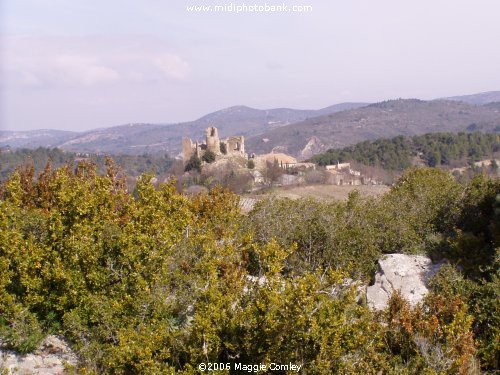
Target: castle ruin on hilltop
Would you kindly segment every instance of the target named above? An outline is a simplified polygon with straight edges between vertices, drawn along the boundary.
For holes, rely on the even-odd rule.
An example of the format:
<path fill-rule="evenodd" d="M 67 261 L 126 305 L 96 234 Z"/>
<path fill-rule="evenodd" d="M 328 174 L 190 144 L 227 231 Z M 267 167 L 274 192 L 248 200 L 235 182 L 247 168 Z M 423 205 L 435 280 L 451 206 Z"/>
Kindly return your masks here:
<path fill-rule="evenodd" d="M 187 161 L 194 155 L 200 158 L 209 150 L 217 156 L 226 155 L 237 155 L 246 157 L 244 143 L 244 136 L 232 136 L 221 140 L 218 135 L 218 129 L 212 126 L 205 129 L 206 139 L 204 142 L 198 142 L 193 143 L 191 139 L 186 137 L 182 141 L 182 152 L 183 160 Z"/>

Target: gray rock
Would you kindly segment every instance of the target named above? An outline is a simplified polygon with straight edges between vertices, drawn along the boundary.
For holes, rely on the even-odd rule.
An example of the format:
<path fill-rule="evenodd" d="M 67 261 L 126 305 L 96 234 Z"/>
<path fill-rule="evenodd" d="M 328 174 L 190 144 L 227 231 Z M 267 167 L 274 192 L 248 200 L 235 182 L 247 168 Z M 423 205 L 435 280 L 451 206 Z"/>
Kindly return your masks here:
<path fill-rule="evenodd" d="M 390 297 L 394 291 L 399 290 L 404 298 L 409 301 L 410 305 L 414 306 L 420 302 L 428 292 L 427 283 L 430 278 L 436 274 L 443 263 L 433 264 L 430 258 L 423 256 L 399 254 L 390 254 L 385 256 L 378 261 L 379 269 L 375 276 L 375 281 L 374 285 L 368 287 L 366 296 L 368 306 L 375 310 L 382 310 L 386 308 Z"/>
<path fill-rule="evenodd" d="M 76 367 L 78 362 L 77 357 L 64 340 L 54 335 L 48 335 L 42 342 L 37 350 L 30 354 L 23 355 L 4 349 L 0 344 L 0 373 L 24 375 L 31 374 L 42 375 L 65 374 L 65 366 Z"/>
<path fill-rule="evenodd" d="M 340 298 L 344 293 L 349 292 L 353 287 L 356 293 L 356 301 L 361 304 L 365 299 L 367 286 L 360 281 L 356 281 L 350 278 L 345 278 L 342 283 L 331 288 L 329 295 L 334 298 Z"/>

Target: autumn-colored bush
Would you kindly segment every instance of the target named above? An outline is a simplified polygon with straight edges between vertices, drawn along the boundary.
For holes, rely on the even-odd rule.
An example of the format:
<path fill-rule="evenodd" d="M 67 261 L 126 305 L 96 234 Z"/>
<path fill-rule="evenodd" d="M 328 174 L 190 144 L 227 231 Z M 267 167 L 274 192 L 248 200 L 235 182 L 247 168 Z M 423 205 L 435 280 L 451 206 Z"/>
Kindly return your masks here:
<path fill-rule="evenodd" d="M 490 181 L 463 188 L 435 170 L 410 171 L 386 197 L 365 199 L 354 192 L 346 202 L 264 201 L 247 218 L 240 215 L 237 196 L 219 187 L 190 197 L 177 193 L 174 181 L 154 187 L 151 174 L 140 177 L 133 195 L 127 191 L 124 178 L 109 161 L 107 174 L 99 175 L 92 164 L 81 163 L 76 171 L 69 167 L 52 170 L 48 167 L 36 178 L 32 168 L 18 169 L 0 189 L 0 337 L 4 345 L 22 352 L 32 351 L 46 332 L 63 334 L 80 355 L 82 373 L 146 374 L 196 372 L 199 362 L 248 363 L 293 362 L 303 366 L 303 373 L 475 373 L 479 360 L 484 369 L 495 370 L 498 347 L 493 341 L 498 338 L 496 264 L 490 257 L 480 257 L 480 272 L 473 272 L 475 265 L 471 262 L 463 274 L 456 270 L 466 256 L 459 233 L 470 233 L 478 238 L 477 249 L 487 246 L 486 255 L 497 242 L 497 211 L 487 204 L 499 187 Z M 368 281 L 374 270 L 376 258 L 386 251 L 427 251 L 430 247 L 450 256 L 451 270 L 437 276 L 425 304 L 413 309 L 396 295 L 384 315 L 372 313 L 361 301 L 355 280 Z M 475 229 L 467 221 L 467 210 L 486 223 L 489 229 Z"/>
<path fill-rule="evenodd" d="M 468 311 L 468 306 L 458 297 L 449 299 L 437 294 L 430 294 L 423 304 L 414 309 L 410 308 L 409 304 L 396 292 L 390 300 L 386 318 L 387 322 L 386 341 L 390 350 L 394 354 L 399 354 L 401 361 L 411 363 L 412 367 L 421 371 L 425 369 L 433 369 L 436 373 L 457 374 L 470 374 L 479 373 L 479 366 L 475 356 L 476 352 L 476 346 L 472 331 L 472 326 L 474 318 Z"/>

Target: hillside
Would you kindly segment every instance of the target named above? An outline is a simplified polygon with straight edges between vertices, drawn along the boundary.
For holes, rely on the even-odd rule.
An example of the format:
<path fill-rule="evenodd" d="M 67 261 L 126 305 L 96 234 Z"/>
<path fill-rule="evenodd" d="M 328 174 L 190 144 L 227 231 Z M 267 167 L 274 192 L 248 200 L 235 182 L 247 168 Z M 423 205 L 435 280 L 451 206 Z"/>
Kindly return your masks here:
<path fill-rule="evenodd" d="M 190 137 L 194 140 L 202 138 L 206 127 L 214 124 L 218 127 L 220 136 L 238 135 L 251 136 L 260 134 L 274 128 L 283 126 L 309 118 L 367 105 L 364 103 L 343 103 L 316 110 L 299 110 L 284 108 L 261 110 L 243 106 L 235 106 L 206 115 L 195 121 L 175 124 L 130 124 L 93 130 L 85 132 L 40 131 L 20 132 L 6 132 L 0 131 L 0 146 L 23 147 L 59 147 L 68 151 L 115 154 L 120 153 L 137 154 L 163 152 L 175 155 L 180 151 L 182 137 Z"/>
<path fill-rule="evenodd" d="M 221 110 L 207 115 L 195 121 L 177 125 L 178 127 L 187 128 L 193 132 L 192 137 L 199 137 L 201 132 L 208 126 L 216 124 L 222 137 L 237 134 L 248 136 L 262 133 L 271 129 L 295 123 L 310 118 L 334 113 L 349 109 L 357 108 L 368 105 L 368 103 L 341 103 L 317 110 L 299 110 L 287 108 L 280 108 L 265 110 L 256 109 L 245 106 L 236 106 Z"/>
<path fill-rule="evenodd" d="M 108 153 L 112 154 L 123 153 L 132 154 L 153 153 L 165 150 L 166 145 L 164 134 L 168 134 L 168 125 L 142 124 L 129 124 L 114 127 L 99 129 L 81 133 L 67 141 L 60 143 L 58 147 L 67 151 L 97 153 Z"/>
<path fill-rule="evenodd" d="M 457 96 L 449 97 L 444 99 L 464 102 L 469 104 L 478 105 L 484 105 L 490 103 L 496 102 L 500 102 L 500 91 L 490 91 L 492 92 L 487 92 L 469 95 Z"/>
<path fill-rule="evenodd" d="M 487 106 L 481 107 L 455 101 L 438 100 L 432 101 L 424 101 L 413 99 L 405 100 L 401 99 L 374 104 L 364 107 L 309 119 L 298 123 L 272 130 L 261 135 L 252 137 L 246 141 L 246 149 L 254 153 L 286 152 L 304 159 L 332 148 L 340 148 L 366 140 L 371 140 L 383 137 L 388 138 L 400 135 L 409 136 L 437 132 L 482 131 L 498 131 L 500 127 L 500 112 L 494 107 Z"/>
<path fill-rule="evenodd" d="M 9 146 L 15 148 L 25 147 L 28 148 L 35 148 L 40 146 L 49 147 L 53 147 L 70 139 L 78 135 L 79 134 L 76 132 L 55 130 L 45 129 L 40 130 L 24 131 L 0 131 L 0 146 Z"/>
<path fill-rule="evenodd" d="M 495 102 L 489 103 L 483 106 L 490 109 L 491 109 L 497 113 L 499 113 L 500 111 L 500 100 L 499 102 Z"/>
<path fill-rule="evenodd" d="M 435 133 L 409 137 L 400 136 L 390 139 L 380 139 L 373 141 L 366 141 L 340 149 L 333 149 L 315 156 L 310 160 L 320 165 L 327 165 L 339 162 L 355 161 L 368 166 L 378 166 L 392 170 L 403 170 L 411 166 L 416 158 L 430 166 L 449 165 L 455 161 L 462 160 L 475 161 L 486 158 L 493 158 L 500 150 L 500 134 L 485 134 L 477 132 L 473 133 Z"/>
<path fill-rule="evenodd" d="M 316 110 L 300 110 L 285 108 L 263 110 L 242 106 L 235 106 L 211 113 L 193 121 L 175 124 L 130 124 L 81 132 L 50 130 L 18 131 L 0 131 L 0 147 L 7 146 L 14 148 L 58 147 L 68 151 L 79 152 L 118 154 L 168 153 L 175 157 L 180 151 L 181 138 L 186 136 L 196 140 L 202 140 L 206 126 L 217 125 L 221 137 L 240 134 L 246 137 L 246 150 L 256 153 L 267 153 L 273 150 L 290 153 L 303 159 L 309 158 L 330 148 L 340 148 L 360 141 L 400 135 L 408 136 L 441 131 L 494 131 L 500 124 L 500 91 L 480 94 L 454 97 L 449 100 L 422 101 L 418 100 L 395 100 L 369 105 L 365 103 L 343 103 Z"/>

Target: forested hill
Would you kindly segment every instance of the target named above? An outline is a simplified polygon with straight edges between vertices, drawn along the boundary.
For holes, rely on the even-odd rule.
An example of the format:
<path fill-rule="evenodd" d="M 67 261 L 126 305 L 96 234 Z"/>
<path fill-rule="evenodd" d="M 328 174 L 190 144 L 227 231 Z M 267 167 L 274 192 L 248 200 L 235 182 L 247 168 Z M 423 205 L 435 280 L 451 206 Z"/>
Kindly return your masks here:
<path fill-rule="evenodd" d="M 340 149 L 331 149 L 324 153 L 315 156 L 310 160 L 321 165 L 327 165 L 339 162 L 353 161 L 372 166 L 380 166 L 386 169 L 397 170 L 402 170 L 411 166 L 414 158 L 418 157 L 424 160 L 429 166 L 448 165 L 453 161 L 463 160 L 474 161 L 486 158 L 493 158 L 494 153 L 500 151 L 500 135 L 491 133 L 434 133 L 411 137 L 399 136 L 388 139 L 380 139 L 373 141 L 366 141 Z"/>
<path fill-rule="evenodd" d="M 48 148 L 40 147 L 36 149 L 22 149 L 12 150 L 0 148 L 0 181 L 4 180 L 17 168 L 28 163 L 33 163 L 35 174 L 39 174 L 45 167 L 50 160 L 52 168 L 58 168 L 67 164 L 74 165 L 77 160 L 88 160 L 95 164 L 99 171 L 104 171 L 106 162 L 106 156 L 93 154 L 80 154 L 71 152 L 67 152 L 57 148 Z M 142 155 L 113 155 L 113 159 L 116 165 L 124 171 L 129 176 L 138 176 L 145 172 L 153 172 L 158 175 L 165 174 L 172 164 L 172 159 L 167 155 L 157 154 L 151 155 L 146 154 Z"/>

